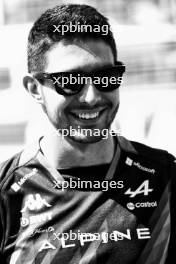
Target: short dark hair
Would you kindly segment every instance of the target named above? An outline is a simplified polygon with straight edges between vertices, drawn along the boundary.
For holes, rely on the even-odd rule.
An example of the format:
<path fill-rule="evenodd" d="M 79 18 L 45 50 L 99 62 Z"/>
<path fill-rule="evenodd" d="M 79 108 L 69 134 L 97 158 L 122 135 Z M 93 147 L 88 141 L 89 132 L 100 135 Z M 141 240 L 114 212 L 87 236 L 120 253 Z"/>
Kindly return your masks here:
<path fill-rule="evenodd" d="M 72 4 L 68 4 L 64 5 L 60 5 L 48 10 L 40 16 L 38 20 L 34 24 L 30 31 L 28 39 L 28 72 L 34 72 L 43 71 L 46 63 L 46 59 L 45 54 L 53 45 L 62 40 L 64 40 L 70 43 L 75 40 L 85 41 L 89 39 L 98 40 L 102 40 L 108 44 L 111 47 L 114 58 L 116 61 L 117 53 L 116 46 L 112 31 L 110 29 L 110 25 L 107 18 L 101 14 L 94 8 L 90 6 L 86 5 Z M 70 25 L 70 23 L 74 24 L 85 25 L 91 25 L 93 28 L 96 24 L 100 27 L 105 25 L 108 26 L 108 33 L 105 35 L 101 34 L 101 32 L 87 32 L 86 30 L 82 32 L 72 32 L 68 31 L 64 35 L 58 32 L 54 32 L 53 27 L 55 25 Z"/>

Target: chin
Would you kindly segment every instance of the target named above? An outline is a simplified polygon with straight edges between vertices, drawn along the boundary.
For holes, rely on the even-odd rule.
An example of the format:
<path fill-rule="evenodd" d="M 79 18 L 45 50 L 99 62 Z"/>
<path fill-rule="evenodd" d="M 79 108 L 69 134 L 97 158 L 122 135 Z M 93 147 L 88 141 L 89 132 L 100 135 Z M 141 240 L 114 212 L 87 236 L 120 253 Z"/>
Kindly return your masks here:
<path fill-rule="evenodd" d="M 91 144 L 96 143 L 102 140 L 104 138 L 101 136 L 86 136 L 77 135 L 73 136 L 68 136 L 69 140 L 71 140 L 73 142 L 78 143 Z"/>

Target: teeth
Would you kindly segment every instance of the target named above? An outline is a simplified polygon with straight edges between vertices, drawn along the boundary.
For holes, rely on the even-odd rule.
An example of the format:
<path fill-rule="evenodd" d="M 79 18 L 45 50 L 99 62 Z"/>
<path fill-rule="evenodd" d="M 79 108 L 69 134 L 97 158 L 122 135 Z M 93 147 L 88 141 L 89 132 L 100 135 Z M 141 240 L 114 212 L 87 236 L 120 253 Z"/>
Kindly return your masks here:
<path fill-rule="evenodd" d="M 98 112 L 91 114 L 87 113 L 83 113 L 78 115 L 80 117 L 78 118 L 85 119 L 91 119 L 95 118 L 99 116 L 99 112 Z"/>

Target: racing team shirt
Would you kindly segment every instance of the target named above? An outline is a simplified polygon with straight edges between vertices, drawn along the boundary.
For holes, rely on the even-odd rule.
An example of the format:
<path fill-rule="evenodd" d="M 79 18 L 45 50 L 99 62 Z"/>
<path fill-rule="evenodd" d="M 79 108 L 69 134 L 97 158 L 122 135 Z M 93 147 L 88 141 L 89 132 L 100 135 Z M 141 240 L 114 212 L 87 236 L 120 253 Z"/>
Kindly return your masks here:
<path fill-rule="evenodd" d="M 169 263 L 169 259 L 176 248 L 175 239 L 175 227 L 176 219 L 173 205 L 175 198 L 172 189 L 175 183 L 175 171 L 174 158 L 165 151 L 157 150 L 138 143 L 128 141 L 122 137 L 118 137 L 119 143 L 111 163 L 89 167 L 83 167 L 58 170 L 50 166 L 40 149 L 40 145 L 36 144 L 30 148 L 25 149 L 22 153 L 16 155 L 1 166 L 0 201 L 0 253 L 1 263 L 14 264 L 56 264 L 60 263 L 67 264 L 98 264 L 102 263 L 113 264 L 119 263 L 154 264 L 162 264 Z"/>

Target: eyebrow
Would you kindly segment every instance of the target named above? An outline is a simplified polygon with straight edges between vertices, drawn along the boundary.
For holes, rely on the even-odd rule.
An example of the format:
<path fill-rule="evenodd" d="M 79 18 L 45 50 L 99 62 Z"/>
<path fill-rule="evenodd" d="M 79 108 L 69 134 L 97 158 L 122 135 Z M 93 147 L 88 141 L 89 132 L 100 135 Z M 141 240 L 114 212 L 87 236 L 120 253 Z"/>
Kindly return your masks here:
<path fill-rule="evenodd" d="M 102 70 L 107 68 L 116 66 L 117 65 L 113 65 L 110 63 L 107 64 L 95 67 L 97 66 L 94 67 L 96 68 L 92 67 L 94 68 L 89 71 L 87 71 L 83 70 L 83 67 L 79 67 L 79 66 L 73 69 L 71 69 L 63 72 L 75 72 L 79 71 L 84 72 L 90 72 L 98 70 L 101 70 L 102 68 Z"/>

